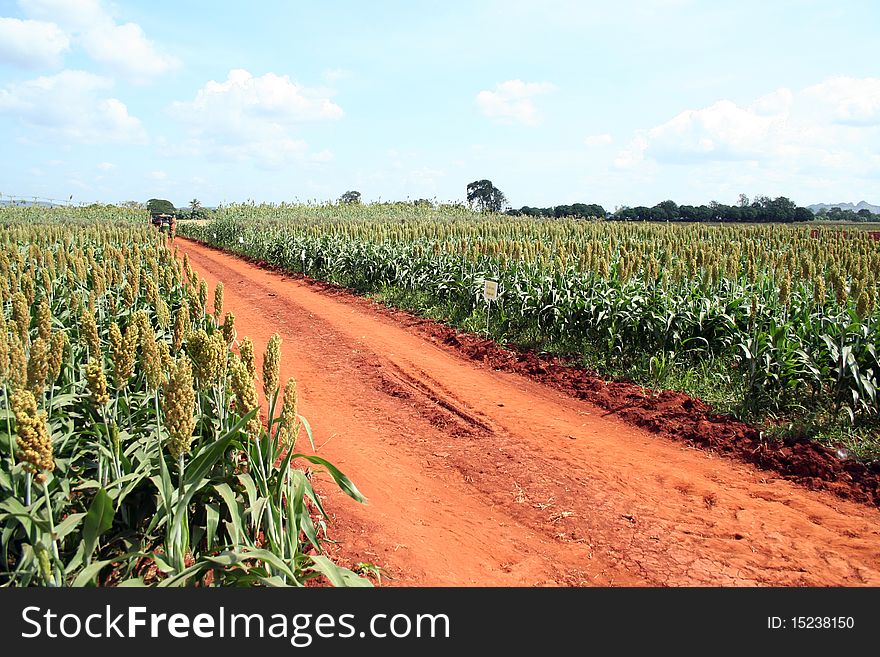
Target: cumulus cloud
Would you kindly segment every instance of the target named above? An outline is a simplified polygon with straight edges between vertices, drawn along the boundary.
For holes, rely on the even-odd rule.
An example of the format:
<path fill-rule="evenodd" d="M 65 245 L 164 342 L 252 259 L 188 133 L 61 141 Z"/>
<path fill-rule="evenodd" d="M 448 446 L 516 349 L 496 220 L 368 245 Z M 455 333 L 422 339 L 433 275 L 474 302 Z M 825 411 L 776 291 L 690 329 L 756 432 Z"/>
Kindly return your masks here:
<path fill-rule="evenodd" d="M 827 108 L 836 123 L 851 126 L 880 126 L 880 78 L 864 78 L 836 77 L 805 89 L 803 93 L 804 97 Z"/>
<path fill-rule="evenodd" d="M 752 162 L 792 170 L 848 168 L 853 172 L 879 166 L 877 152 L 880 148 L 880 78 L 833 78 L 796 92 L 785 88 L 777 90 L 746 105 L 740 105 L 728 100 L 720 100 L 704 108 L 686 110 L 662 124 L 636 133 L 628 145 L 618 153 L 614 164 L 619 168 L 635 168 L 645 163 L 674 164 L 697 164 L 711 162 Z"/>
<path fill-rule="evenodd" d="M 0 62 L 31 68 L 51 67 L 59 64 L 62 54 L 70 48 L 70 39 L 55 23 L 32 20 L 24 20 L 0 17 Z"/>
<path fill-rule="evenodd" d="M 199 90 L 192 101 L 172 103 L 171 114 L 188 128 L 190 138 L 187 145 L 191 151 L 212 154 L 235 160 L 253 160 L 265 166 L 279 166 L 290 160 L 327 161 L 333 157 L 326 151 L 310 155 L 306 142 L 295 134 L 296 127 L 303 122 L 331 121 L 341 119 L 344 111 L 328 97 L 326 92 L 302 86 L 292 81 L 288 76 L 271 73 L 256 77 L 246 70 L 233 69 L 224 82 L 210 81 Z"/>
<path fill-rule="evenodd" d="M 179 66 L 179 60 L 163 51 L 148 38 L 140 26 L 132 22 L 119 24 L 99 0 L 20 0 L 21 9 L 30 17 L 43 20 L 51 20 L 72 36 L 74 40 L 92 60 L 103 66 L 105 70 L 137 83 L 144 82 Z"/>
<path fill-rule="evenodd" d="M 612 143 L 613 139 L 611 135 L 607 133 L 588 135 L 584 140 L 584 144 L 589 147 L 592 147 L 608 145 Z"/>
<path fill-rule="evenodd" d="M 22 124 L 34 129 L 45 137 L 85 143 L 143 143 L 146 139 L 146 134 L 139 120 L 129 114 L 126 105 L 106 93 L 113 85 L 112 80 L 83 71 L 70 70 L 51 76 L 47 76 L 8 86 L 0 90 L 0 113 L 16 117 Z"/>
<path fill-rule="evenodd" d="M 503 123 L 513 123 L 530 126 L 539 125 L 543 119 L 532 101 L 534 97 L 556 90 L 556 86 L 548 82 L 526 82 L 516 79 L 497 84 L 494 90 L 484 90 L 479 92 L 476 97 L 476 103 L 483 114 L 490 118 L 498 120 Z"/>
<path fill-rule="evenodd" d="M 100 0 L 19 0 L 18 4 L 24 13 L 36 19 L 54 21 L 65 28 L 79 31 L 86 28 L 91 24 L 103 21 L 109 18 L 107 13 L 103 8 Z"/>

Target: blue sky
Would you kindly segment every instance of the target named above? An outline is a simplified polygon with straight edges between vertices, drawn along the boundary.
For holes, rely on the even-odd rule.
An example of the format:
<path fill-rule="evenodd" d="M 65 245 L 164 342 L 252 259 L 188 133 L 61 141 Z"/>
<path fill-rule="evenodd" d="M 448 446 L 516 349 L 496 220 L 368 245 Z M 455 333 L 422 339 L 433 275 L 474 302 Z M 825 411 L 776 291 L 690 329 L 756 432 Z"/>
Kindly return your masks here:
<path fill-rule="evenodd" d="M 739 193 L 788 196 L 800 204 L 865 200 L 880 204 L 880 2 L 633 0 L 604 1 L 282 2 L 47 0 L 0 0 L 0 195 L 113 202 L 161 197 L 183 206 L 196 197 L 205 205 L 237 201 L 328 200 L 356 188 L 366 201 L 425 198 L 463 201 L 466 183 L 488 177 L 515 206 L 594 202 L 606 206 L 652 204 L 670 198 L 680 203 L 735 202 Z"/>

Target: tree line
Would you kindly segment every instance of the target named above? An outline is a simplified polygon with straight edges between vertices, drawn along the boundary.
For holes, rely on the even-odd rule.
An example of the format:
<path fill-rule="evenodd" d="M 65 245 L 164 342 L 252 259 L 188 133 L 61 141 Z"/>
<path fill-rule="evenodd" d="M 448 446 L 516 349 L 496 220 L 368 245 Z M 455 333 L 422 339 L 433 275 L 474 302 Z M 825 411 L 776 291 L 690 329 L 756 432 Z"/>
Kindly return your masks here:
<path fill-rule="evenodd" d="M 771 199 L 765 196 L 758 196 L 751 203 L 745 195 L 740 195 L 739 203 L 735 205 L 725 205 L 713 201 L 706 205 L 679 205 L 669 199 L 649 208 L 642 206 L 617 209 L 611 218 L 624 221 L 668 221 L 741 223 L 784 223 L 805 222 L 815 219 L 812 211 L 805 207 L 800 207 L 784 196 Z"/>
<path fill-rule="evenodd" d="M 714 201 L 701 205 L 680 205 L 669 199 L 652 206 L 617 207 L 613 213 L 608 213 L 602 205 L 591 203 L 578 203 L 545 207 L 522 206 L 518 209 L 510 208 L 506 196 L 490 180 L 482 179 L 468 184 L 466 188 L 467 203 L 471 208 L 485 212 L 504 213 L 511 216 L 558 218 L 566 217 L 623 221 L 730 223 L 784 223 L 805 222 L 818 219 L 855 222 L 880 221 L 880 216 L 864 208 L 857 211 L 835 207 L 828 210 L 822 209 L 816 214 L 808 208 L 798 206 L 784 195 L 774 199 L 760 195 L 751 200 L 744 194 L 740 194 L 736 205 L 725 205 Z M 169 201 L 162 199 L 150 199 L 146 206 L 153 212 L 165 212 L 197 218 L 205 214 L 200 202 L 193 198 L 188 208 L 175 209 Z M 341 204 L 361 204 L 360 191 L 348 190 L 337 201 Z M 435 202 L 427 199 L 406 202 L 415 205 L 435 206 Z"/>
<path fill-rule="evenodd" d="M 816 219 L 828 221 L 865 222 L 876 222 L 880 221 L 880 214 L 872 213 L 868 208 L 863 208 L 856 211 L 849 209 L 843 209 L 839 207 L 833 207 L 829 209 L 820 209 L 816 214 Z"/>

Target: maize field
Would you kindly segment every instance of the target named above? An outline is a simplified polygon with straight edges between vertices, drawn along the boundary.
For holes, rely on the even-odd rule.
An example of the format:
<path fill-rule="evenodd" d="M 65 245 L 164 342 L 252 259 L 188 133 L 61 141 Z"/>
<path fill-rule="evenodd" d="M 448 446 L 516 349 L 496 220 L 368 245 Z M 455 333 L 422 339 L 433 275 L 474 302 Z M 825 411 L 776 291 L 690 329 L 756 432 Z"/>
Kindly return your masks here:
<path fill-rule="evenodd" d="M 723 390 L 729 410 L 744 417 L 794 421 L 804 417 L 845 425 L 875 439 L 880 407 L 878 393 L 880 336 L 877 283 L 880 276 L 880 243 L 861 230 L 849 230 L 846 236 L 830 227 L 771 225 L 732 226 L 538 219 L 474 213 L 457 206 L 371 205 L 243 205 L 226 206 L 214 212 L 212 221 L 181 225 L 178 233 L 225 250 L 352 289 L 491 337 L 503 343 L 563 353 L 597 370 L 661 387 L 676 376 L 679 383 L 701 379 L 703 388 Z M 481 293 L 486 279 L 500 282 L 500 297 L 487 308 Z"/>
<path fill-rule="evenodd" d="M 312 467 L 323 469 L 352 498 L 364 501 L 354 484 L 325 459 L 296 451 L 297 440 L 313 440 L 307 420 L 297 413 L 296 381 L 279 382 L 279 336 L 270 339 L 261 372 L 256 372 L 253 342 L 236 333 L 234 315 L 223 312 L 223 284 L 210 291 L 185 260 L 182 264 L 163 235 L 149 227 L 147 212 L 108 207 L 76 209 L 9 208 L 0 210 L 0 268 L 0 525 L 2 529 L 1 586 L 141 586 L 226 585 L 301 586 L 316 578 L 334 585 L 364 585 L 370 582 L 330 560 L 321 548 L 326 536 L 326 514 L 312 484 Z M 258 384 L 269 408 L 261 409 Z"/>

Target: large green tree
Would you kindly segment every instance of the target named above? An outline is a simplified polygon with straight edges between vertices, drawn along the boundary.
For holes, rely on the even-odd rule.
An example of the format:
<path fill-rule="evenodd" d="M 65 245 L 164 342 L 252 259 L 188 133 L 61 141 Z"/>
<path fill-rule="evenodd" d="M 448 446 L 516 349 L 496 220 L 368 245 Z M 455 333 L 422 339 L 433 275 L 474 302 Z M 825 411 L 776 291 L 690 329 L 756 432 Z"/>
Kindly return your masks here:
<path fill-rule="evenodd" d="M 346 192 L 340 197 L 339 202 L 345 204 L 361 204 L 361 193 L 355 190 L 351 190 Z"/>
<path fill-rule="evenodd" d="M 508 202 L 504 194 L 489 180 L 484 179 L 473 182 L 467 185 L 467 200 L 469 205 L 485 212 L 500 212 L 504 209 Z"/>
<path fill-rule="evenodd" d="M 175 214 L 176 212 L 175 206 L 169 201 L 164 199 L 156 199 L 154 198 L 147 201 L 147 209 L 154 214 Z"/>

